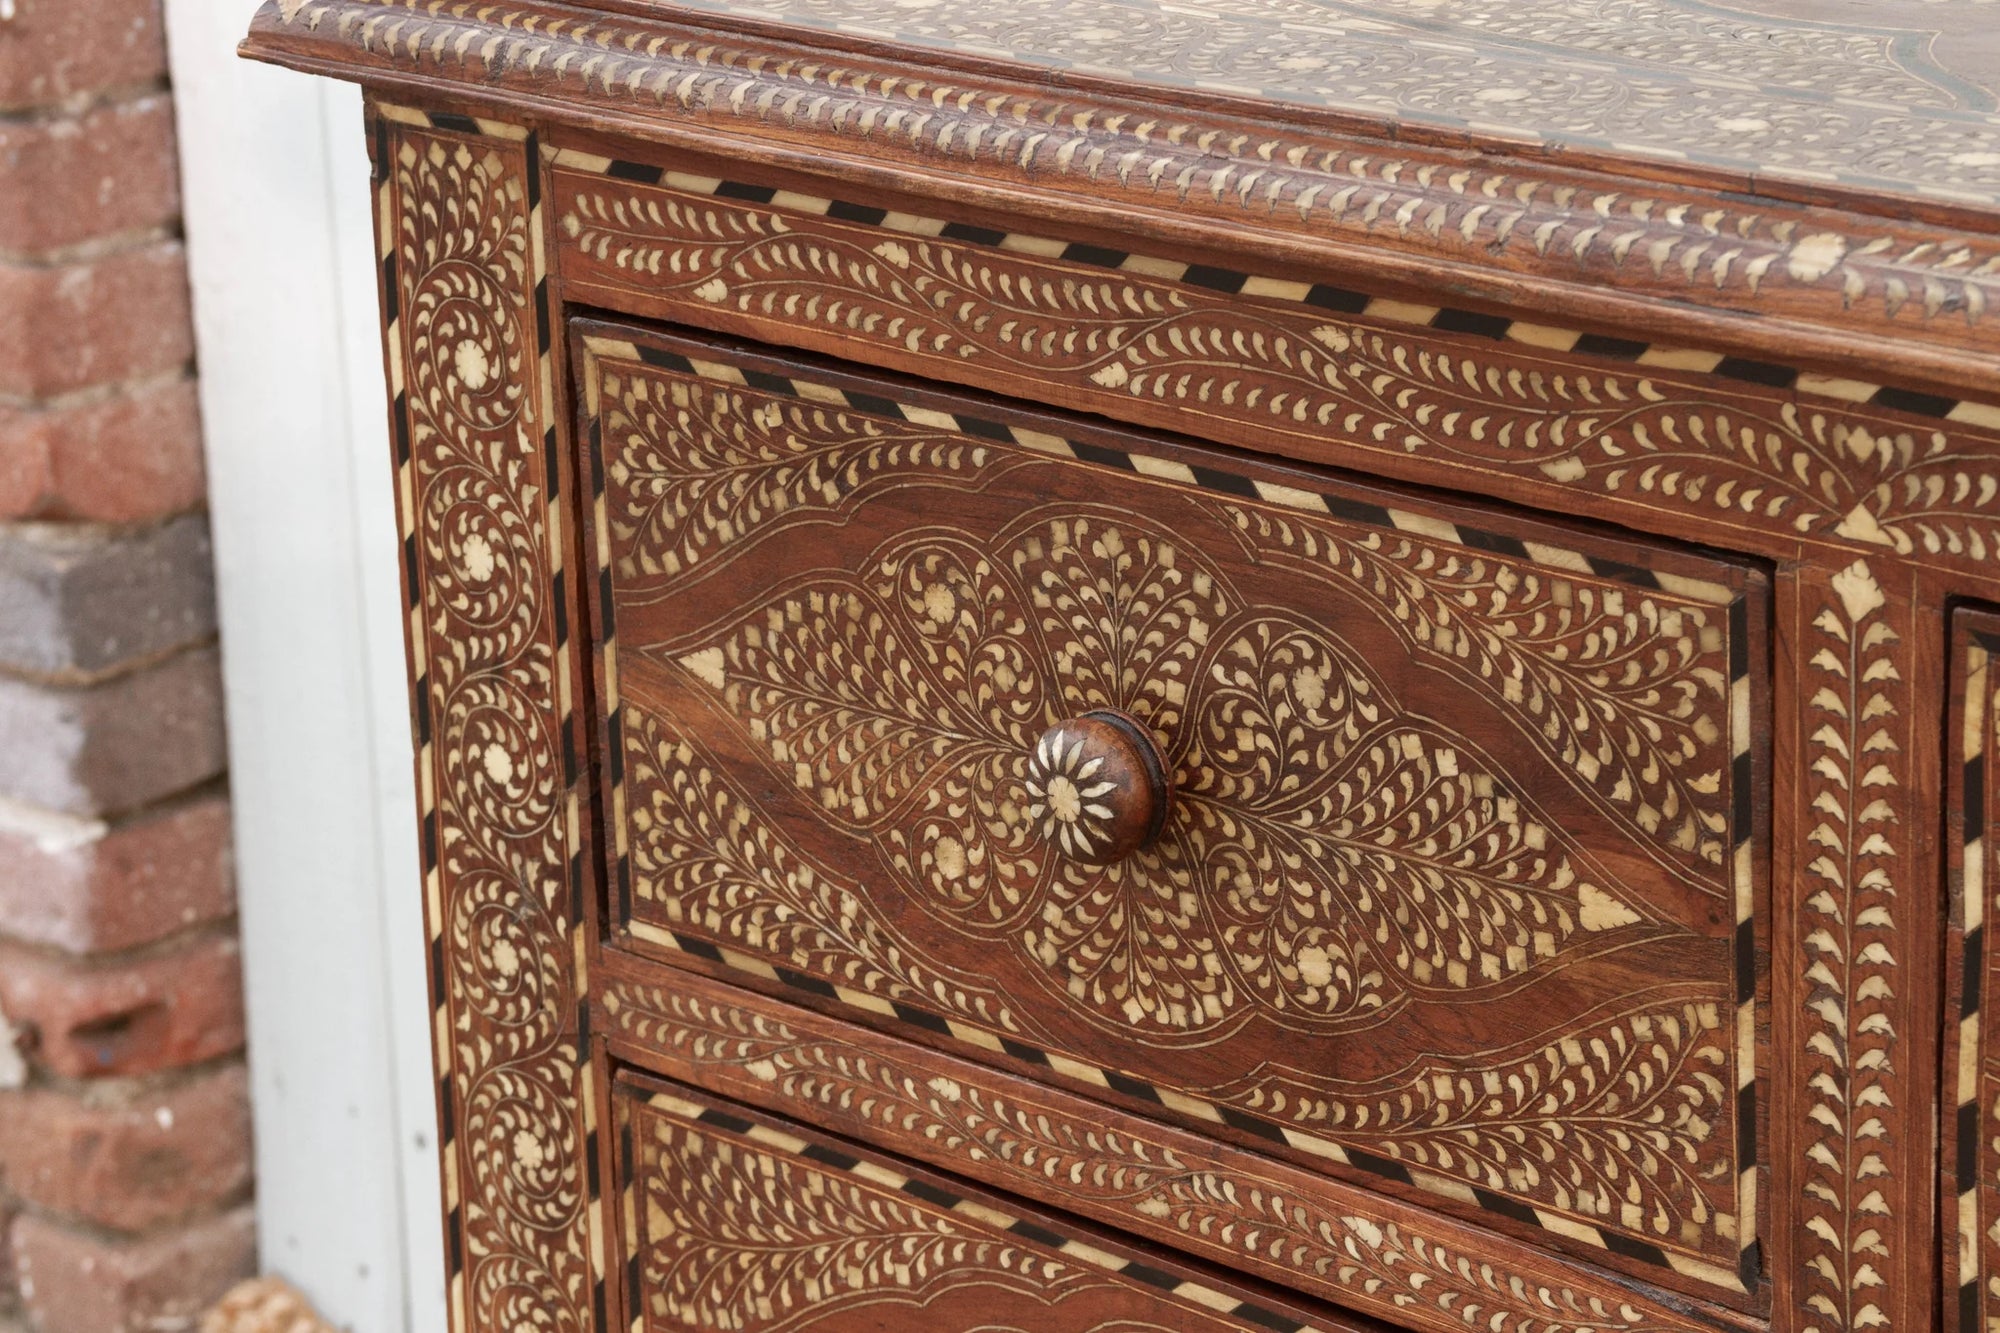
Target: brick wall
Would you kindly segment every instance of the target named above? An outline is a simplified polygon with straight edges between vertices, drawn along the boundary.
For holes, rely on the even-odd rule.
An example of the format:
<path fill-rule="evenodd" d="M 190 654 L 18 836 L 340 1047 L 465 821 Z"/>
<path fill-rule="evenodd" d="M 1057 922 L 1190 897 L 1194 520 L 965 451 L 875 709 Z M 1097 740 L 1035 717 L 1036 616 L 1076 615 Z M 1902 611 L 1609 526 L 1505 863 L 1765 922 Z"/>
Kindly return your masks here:
<path fill-rule="evenodd" d="M 0 1333 L 165 1333 L 196 1325 L 200 1311 L 253 1266 L 249 1127 L 217 653 L 170 96 L 157 0 L 14 0 L 0 3 Z"/>

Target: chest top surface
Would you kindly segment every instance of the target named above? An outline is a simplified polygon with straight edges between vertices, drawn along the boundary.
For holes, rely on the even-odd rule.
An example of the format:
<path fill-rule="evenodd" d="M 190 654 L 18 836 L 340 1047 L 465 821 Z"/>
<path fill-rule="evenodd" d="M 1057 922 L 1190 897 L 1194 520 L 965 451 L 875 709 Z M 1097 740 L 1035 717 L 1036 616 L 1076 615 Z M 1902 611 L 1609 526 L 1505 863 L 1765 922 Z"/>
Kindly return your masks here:
<path fill-rule="evenodd" d="M 1330 113 L 1725 171 L 1986 204 L 2000 202 L 2000 8 L 1988 0 L 1874 4 L 1853 0 L 1753 0 L 1727 7 L 1687 0 L 991 0 L 614 0 L 606 8 L 803 26 L 850 38 L 1025 65 L 1048 74 L 1132 83 L 1169 98 L 1242 97 L 1287 115 Z"/>

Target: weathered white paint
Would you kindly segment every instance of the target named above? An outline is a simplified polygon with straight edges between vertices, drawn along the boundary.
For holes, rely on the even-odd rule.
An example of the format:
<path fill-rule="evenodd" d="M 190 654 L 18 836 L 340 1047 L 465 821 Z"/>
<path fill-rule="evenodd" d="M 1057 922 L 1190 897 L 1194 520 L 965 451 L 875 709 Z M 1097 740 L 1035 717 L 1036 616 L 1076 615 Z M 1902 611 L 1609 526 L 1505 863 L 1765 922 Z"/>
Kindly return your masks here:
<path fill-rule="evenodd" d="M 298 1284 L 334 1323 L 360 1333 L 440 1333 L 446 1327 L 411 766 L 365 154 L 358 94 L 351 88 L 239 61 L 233 52 L 251 14 L 251 0 L 167 0 L 167 23 L 177 101 L 221 605 L 256 1117 L 259 1221 L 264 1264 Z"/>

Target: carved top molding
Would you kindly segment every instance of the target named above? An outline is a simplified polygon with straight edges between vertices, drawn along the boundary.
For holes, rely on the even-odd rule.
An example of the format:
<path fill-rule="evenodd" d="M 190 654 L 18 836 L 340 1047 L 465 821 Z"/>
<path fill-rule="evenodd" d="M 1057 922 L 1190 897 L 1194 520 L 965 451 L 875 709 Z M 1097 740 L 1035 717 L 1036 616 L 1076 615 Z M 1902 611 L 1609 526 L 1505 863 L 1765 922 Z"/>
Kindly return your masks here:
<path fill-rule="evenodd" d="M 1636 303 L 1679 308 L 1688 335 L 1716 313 L 1714 339 L 1802 345 L 1825 360 L 1893 365 L 1912 379 L 1991 392 L 2000 356 L 2000 147 L 1960 146 L 1929 170 L 1964 202 L 1929 204 L 1912 191 L 1886 202 L 1823 162 L 1801 170 L 1790 184 L 1689 158 L 1672 170 L 1690 183 L 1664 184 L 1665 166 L 1610 140 L 1566 148 L 1472 122 L 1443 135 L 1434 116 L 1365 123 L 1279 100 L 1218 96 L 1202 107 L 1157 88 L 1095 89 L 1051 67 L 1000 67 L 903 41 L 897 51 L 809 27 L 721 32 L 748 14 L 813 9 L 812 0 L 767 0 L 719 13 L 628 16 L 522 0 L 267 0 L 253 24 L 246 55 L 365 81 L 425 84 L 534 107 L 549 119 L 682 144 L 705 139 L 726 152 L 853 175 L 883 170 L 973 181 L 1005 193 L 1005 204 L 1086 218 L 1116 209 L 1123 228 L 1202 228 L 1216 245 L 1362 268 L 1407 280 L 1448 279 L 1495 302 L 1551 309 L 1594 308 L 1601 323 L 1648 318 Z M 1958 107 L 1923 112 L 1976 124 L 1993 118 Z M 1972 97 L 1945 78 L 1931 100 Z M 1900 64 L 1882 77 L 1924 82 Z M 1030 0 L 1024 16 L 1062 0 Z"/>

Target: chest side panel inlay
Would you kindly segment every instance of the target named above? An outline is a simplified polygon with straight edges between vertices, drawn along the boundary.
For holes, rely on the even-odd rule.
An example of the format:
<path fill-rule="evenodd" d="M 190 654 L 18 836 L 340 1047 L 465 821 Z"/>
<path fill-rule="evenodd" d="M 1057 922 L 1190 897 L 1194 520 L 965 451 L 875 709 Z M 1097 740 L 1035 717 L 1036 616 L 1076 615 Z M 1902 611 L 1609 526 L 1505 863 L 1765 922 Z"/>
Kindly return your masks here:
<path fill-rule="evenodd" d="M 617 1112 L 628 1227 L 628 1280 L 636 1330 L 726 1329 L 747 1333 L 965 1333 L 1237 1333 L 1259 1329 L 1290 1333 L 1324 1333 L 1347 1324 L 1321 1324 L 1220 1289 L 1172 1264 L 1145 1259 L 1090 1234 L 1078 1235 L 1042 1216 L 1026 1217 L 942 1180 L 681 1090 L 631 1078 L 619 1085 Z"/>
<path fill-rule="evenodd" d="M 816 986 L 830 997 L 1051 1065 L 1319 1156 L 1534 1218 L 1558 1234 L 1617 1237 L 1619 1257 L 1738 1293 L 1755 1233 L 1750 956 L 1738 948 L 1754 907 L 1752 630 L 1762 585 L 1731 566 L 1560 544 L 1547 531 L 1476 529 L 1473 516 L 1221 472 L 707 358 L 592 339 L 584 381 L 603 496 L 595 532 L 605 572 L 605 705 L 623 775 L 613 799 L 621 884 L 635 935 Z M 1156 845 L 1104 868 L 1075 863 L 1039 834 L 1029 769 L 1037 737 L 1062 718 L 1109 706 L 1149 727 L 1173 772 L 1173 806 Z"/>
<path fill-rule="evenodd" d="M 578 658 L 562 587 L 566 523 L 553 434 L 553 382 L 533 138 L 519 128 L 377 107 L 378 219 L 406 582 L 435 1037 L 451 1250 L 447 1279 L 455 1329 L 476 1333 L 527 1328 L 575 1333 L 600 1327 L 602 1242 L 594 1188 L 595 1089 L 582 1033 L 585 842 L 576 764 Z"/>

